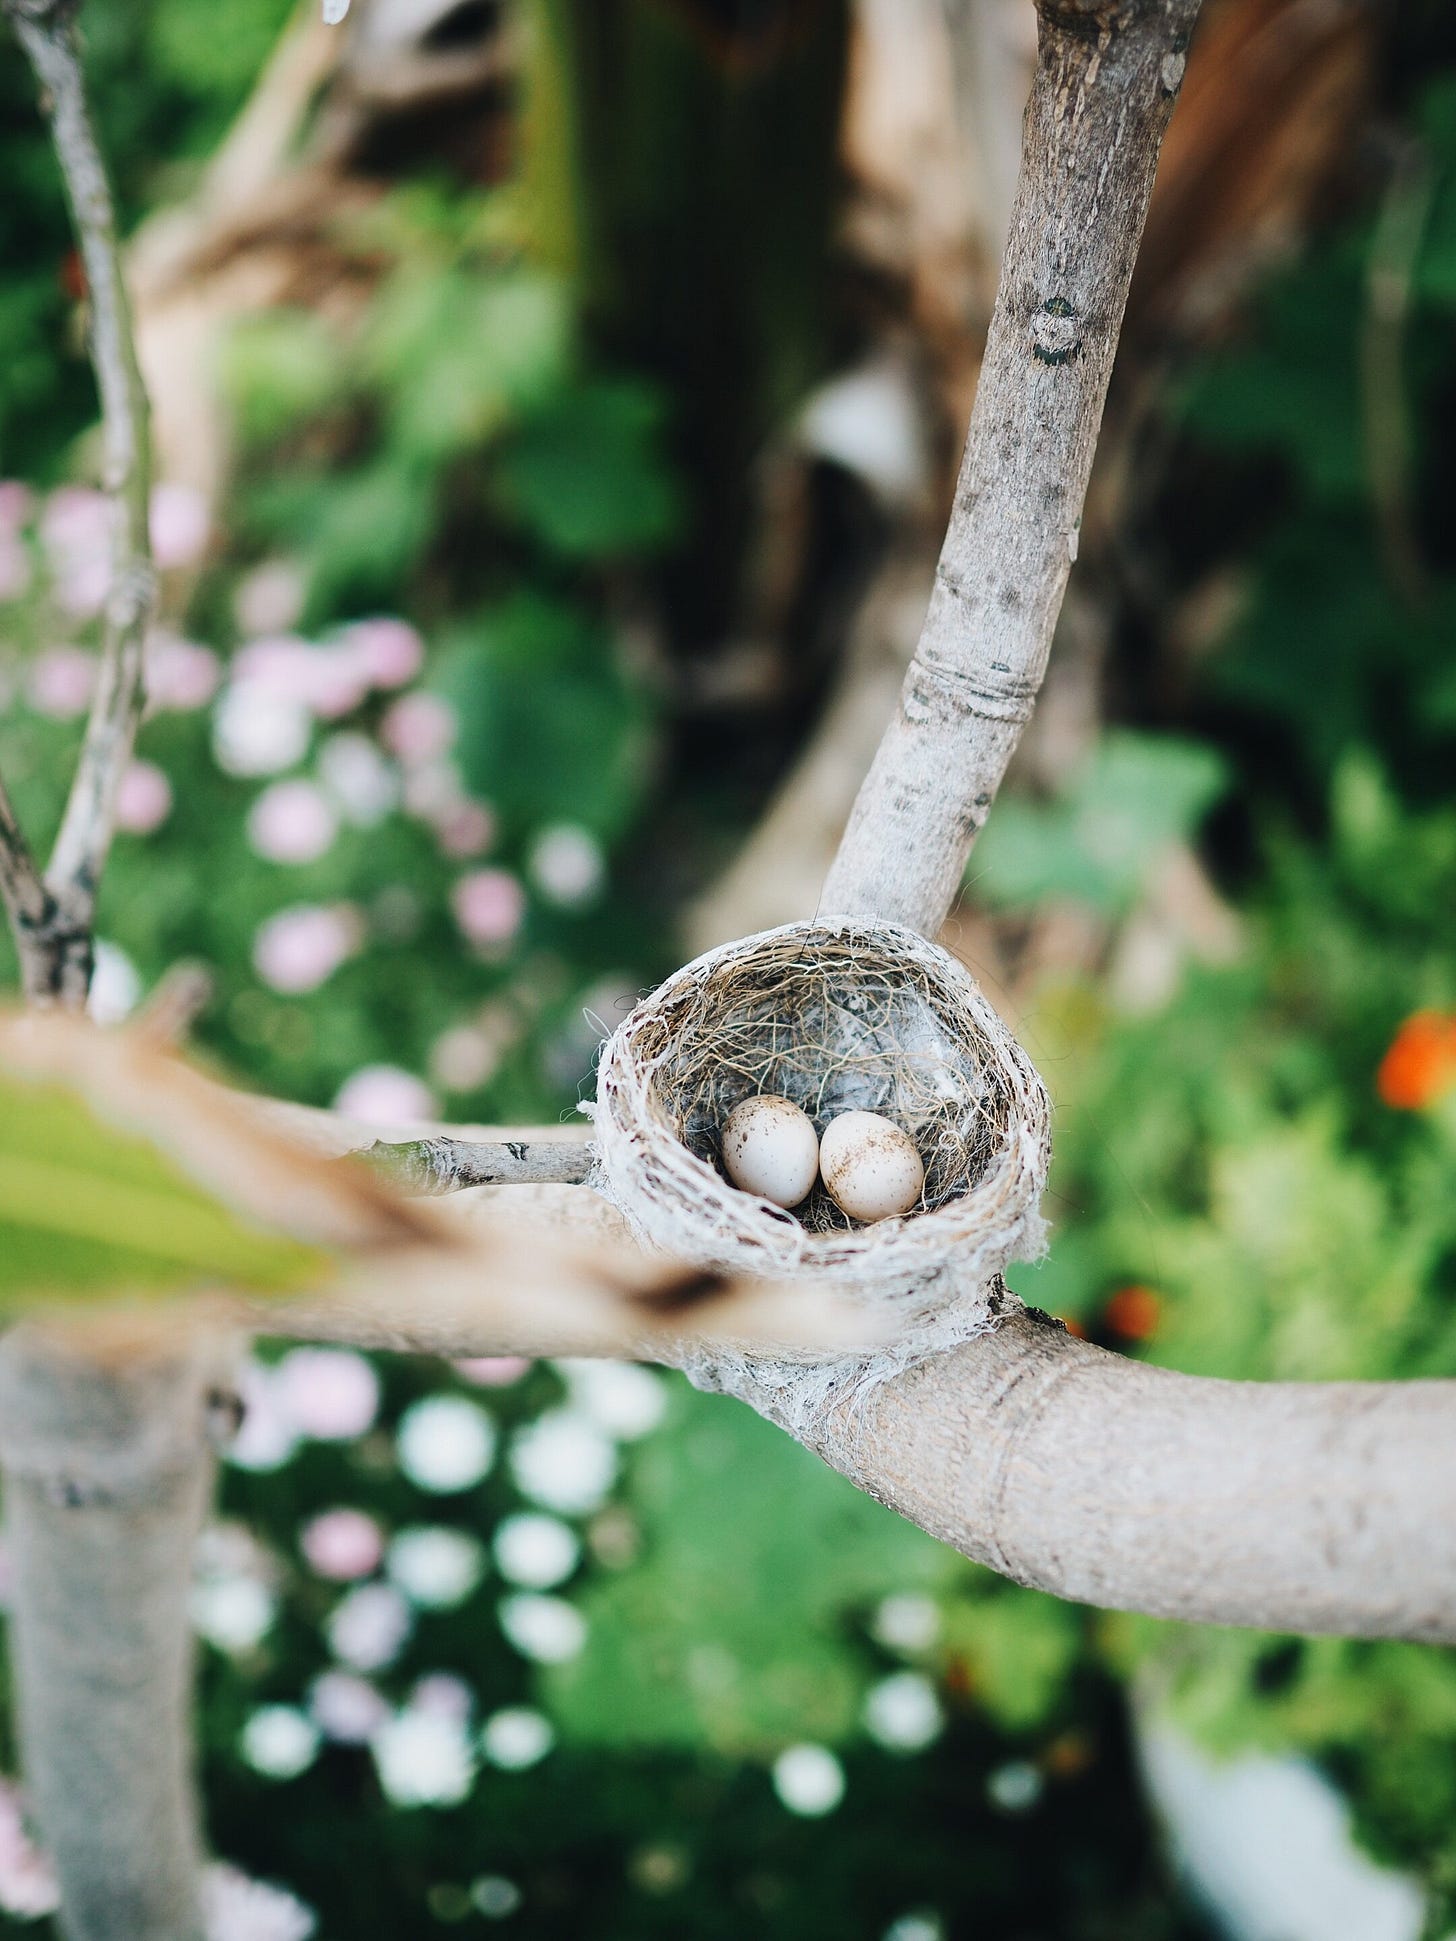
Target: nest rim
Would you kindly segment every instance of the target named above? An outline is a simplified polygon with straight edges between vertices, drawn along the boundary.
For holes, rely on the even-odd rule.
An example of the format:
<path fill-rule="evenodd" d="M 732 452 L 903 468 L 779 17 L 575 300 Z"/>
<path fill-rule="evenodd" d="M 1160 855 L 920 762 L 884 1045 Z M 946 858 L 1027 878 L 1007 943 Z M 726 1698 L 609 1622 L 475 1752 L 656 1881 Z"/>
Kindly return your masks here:
<path fill-rule="evenodd" d="M 910 1283 L 955 1265 L 986 1281 L 1012 1258 L 1034 1258 L 1042 1251 L 1043 1229 L 1038 1207 L 1050 1157 L 1050 1102 L 1040 1076 L 963 963 L 906 926 L 867 917 L 822 917 L 770 929 L 707 952 L 676 972 L 639 1004 L 605 1044 L 598 1069 L 596 1136 L 602 1183 L 630 1222 L 649 1243 L 715 1268 L 766 1275 L 797 1273 L 844 1282 Z M 856 960 L 856 977 L 873 976 L 924 1010 L 943 1033 L 955 1025 L 961 1059 L 973 1061 L 1006 1110 L 978 1173 L 937 1202 L 878 1222 L 811 1230 L 796 1213 L 740 1190 L 687 1140 L 685 1116 L 664 1093 L 663 1068 L 707 1012 L 714 985 L 758 961 L 782 963 L 786 945 L 802 955 Z"/>

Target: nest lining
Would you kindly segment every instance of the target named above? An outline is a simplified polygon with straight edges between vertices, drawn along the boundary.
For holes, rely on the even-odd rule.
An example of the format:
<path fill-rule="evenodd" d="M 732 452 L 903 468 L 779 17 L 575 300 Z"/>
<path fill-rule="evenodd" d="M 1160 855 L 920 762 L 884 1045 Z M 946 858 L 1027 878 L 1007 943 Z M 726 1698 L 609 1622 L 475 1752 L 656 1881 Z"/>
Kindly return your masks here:
<path fill-rule="evenodd" d="M 1012 1257 L 1039 1253 L 1042 1227 L 1035 1208 L 1047 1172 L 1048 1106 L 1040 1080 L 964 967 L 911 930 L 869 919 L 834 919 L 783 927 L 709 953 L 678 973 L 634 1011 L 605 1049 L 599 1071 L 598 1148 L 607 1189 L 644 1238 L 705 1264 L 765 1274 L 811 1271 L 888 1293 L 924 1285 L 949 1265 L 984 1282 Z M 891 1118 L 913 1138 L 927 1170 L 921 1202 L 909 1214 L 867 1226 L 849 1219 L 820 1186 L 792 1213 L 734 1188 L 721 1167 L 720 1129 L 735 1104 L 761 1093 L 781 1093 L 805 1109 L 820 1133 L 839 1112 L 860 1108 Z"/>

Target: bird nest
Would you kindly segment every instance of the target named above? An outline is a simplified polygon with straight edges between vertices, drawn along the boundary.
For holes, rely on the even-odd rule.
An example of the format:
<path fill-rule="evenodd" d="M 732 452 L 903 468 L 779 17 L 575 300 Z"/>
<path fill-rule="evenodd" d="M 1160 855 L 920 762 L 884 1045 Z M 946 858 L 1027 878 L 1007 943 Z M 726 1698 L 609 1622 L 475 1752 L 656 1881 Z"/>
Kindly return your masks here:
<path fill-rule="evenodd" d="M 957 1287 L 979 1289 L 1011 1259 L 1041 1252 L 1042 1224 L 1037 1210 L 1049 1159 L 1049 1104 L 1042 1082 L 966 969 L 937 946 L 898 924 L 848 917 L 785 926 L 712 951 L 682 969 L 636 1008 L 604 1048 L 599 1068 L 596 1127 L 602 1183 L 644 1240 L 727 1273 L 820 1277 L 882 1297 L 922 1296 L 952 1268 Z M 720 1131 L 734 1105 L 757 1094 L 784 1094 L 808 1113 L 820 1135 L 836 1115 L 854 1109 L 876 1112 L 899 1124 L 915 1142 L 926 1168 L 922 1199 L 907 1215 L 864 1226 L 845 1215 L 820 1185 L 792 1212 L 733 1187 L 722 1168 Z"/>

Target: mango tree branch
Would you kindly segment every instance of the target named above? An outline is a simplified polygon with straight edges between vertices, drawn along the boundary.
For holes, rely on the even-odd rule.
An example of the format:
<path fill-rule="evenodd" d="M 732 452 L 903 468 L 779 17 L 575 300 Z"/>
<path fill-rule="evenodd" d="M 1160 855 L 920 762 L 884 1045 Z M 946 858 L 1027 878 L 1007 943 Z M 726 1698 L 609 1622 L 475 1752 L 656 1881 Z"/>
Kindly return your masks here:
<path fill-rule="evenodd" d="M 1071 563 L 1122 317 L 1164 131 L 1178 90 L 1199 0 L 1039 0 L 1039 62 L 1024 123 L 1020 180 L 969 435 L 928 612 L 898 707 L 861 789 L 820 901 L 826 914 L 874 914 L 935 934 L 958 891 L 968 856 L 1039 691 Z"/>
<path fill-rule="evenodd" d="M 43 976 L 26 978 L 30 997 L 81 1008 L 89 986 L 97 890 L 114 829 L 116 794 L 130 755 L 143 704 L 144 641 L 156 593 L 149 534 L 150 459 L 147 400 L 136 356 L 109 182 L 92 127 L 75 22 L 76 0 L 2 0 L 40 86 L 86 275 L 90 310 L 90 347 L 102 413 L 105 487 L 111 496 L 113 524 L 111 578 L 105 606 L 103 653 L 78 765 L 44 882 L 51 904 L 31 942 L 29 958 L 42 964 Z"/>

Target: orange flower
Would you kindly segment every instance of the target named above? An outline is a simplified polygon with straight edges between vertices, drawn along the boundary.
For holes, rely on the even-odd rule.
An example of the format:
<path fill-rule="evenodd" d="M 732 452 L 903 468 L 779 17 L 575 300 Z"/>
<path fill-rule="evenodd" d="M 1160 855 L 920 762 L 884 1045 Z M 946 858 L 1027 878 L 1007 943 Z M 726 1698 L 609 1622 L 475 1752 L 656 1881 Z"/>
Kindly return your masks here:
<path fill-rule="evenodd" d="M 1105 1317 L 1108 1325 L 1117 1333 L 1129 1340 L 1146 1340 L 1154 1335 L 1161 1319 L 1162 1299 L 1153 1289 L 1139 1284 L 1130 1284 L 1115 1291 L 1106 1302 Z"/>
<path fill-rule="evenodd" d="M 1379 1065 L 1375 1082 L 1382 1101 L 1397 1109 L 1418 1110 L 1431 1103 L 1456 1085 L 1456 1015 L 1422 1010 L 1405 1019 Z"/>

